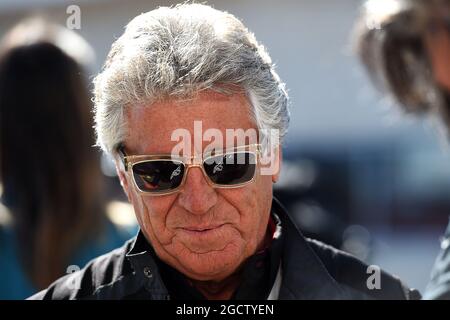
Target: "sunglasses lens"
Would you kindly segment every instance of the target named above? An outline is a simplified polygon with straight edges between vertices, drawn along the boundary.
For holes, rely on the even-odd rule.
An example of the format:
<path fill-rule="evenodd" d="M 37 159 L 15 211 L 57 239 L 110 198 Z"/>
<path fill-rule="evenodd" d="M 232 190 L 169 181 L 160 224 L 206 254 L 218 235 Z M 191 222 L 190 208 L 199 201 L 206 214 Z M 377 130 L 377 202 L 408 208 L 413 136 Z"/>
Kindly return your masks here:
<path fill-rule="evenodd" d="M 234 153 L 230 153 L 222 155 L 210 157 L 204 161 L 204 168 L 211 181 L 216 184 L 229 186 L 242 184 L 248 182 L 253 179 L 256 169 L 256 157 L 254 153 L 248 152 L 238 152 Z"/>
<path fill-rule="evenodd" d="M 184 175 L 185 168 L 183 163 L 170 160 L 153 160 L 151 161 L 147 161 L 134 164 L 132 168 L 134 179 L 138 188 L 142 191 L 152 193 L 152 192 L 156 193 L 160 192 L 169 191 L 180 186 Z"/>

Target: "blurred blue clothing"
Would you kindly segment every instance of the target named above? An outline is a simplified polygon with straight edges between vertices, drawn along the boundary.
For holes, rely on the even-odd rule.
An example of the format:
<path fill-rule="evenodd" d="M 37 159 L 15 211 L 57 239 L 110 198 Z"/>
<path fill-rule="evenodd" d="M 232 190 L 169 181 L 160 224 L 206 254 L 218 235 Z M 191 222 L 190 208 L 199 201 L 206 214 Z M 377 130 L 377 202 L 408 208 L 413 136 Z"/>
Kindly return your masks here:
<path fill-rule="evenodd" d="M 12 228 L 0 226 L 0 299 L 24 299 L 39 291 L 33 285 L 25 273 L 19 259 L 17 243 Z M 103 227 L 103 233 L 93 240 L 82 245 L 80 249 L 74 254 L 69 264 L 77 266 L 81 268 L 92 259 L 123 245 L 125 241 L 136 235 L 138 231 L 138 226 L 132 226 L 127 228 L 115 225 L 110 220 L 106 218 L 107 221 Z"/>
<path fill-rule="evenodd" d="M 443 300 L 450 300 L 450 222 L 446 231 L 441 241 L 441 250 L 437 258 L 432 271 L 430 283 L 428 285 L 424 295 L 424 299 Z"/>

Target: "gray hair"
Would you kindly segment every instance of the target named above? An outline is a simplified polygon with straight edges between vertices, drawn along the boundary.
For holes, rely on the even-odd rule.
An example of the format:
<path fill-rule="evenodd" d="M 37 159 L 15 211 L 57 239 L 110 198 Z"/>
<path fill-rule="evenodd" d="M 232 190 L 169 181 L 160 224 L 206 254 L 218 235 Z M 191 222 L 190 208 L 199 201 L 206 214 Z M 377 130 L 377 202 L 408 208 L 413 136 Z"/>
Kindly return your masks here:
<path fill-rule="evenodd" d="M 234 15 L 200 4 L 182 4 L 174 7 L 162 7 L 135 17 L 127 26 L 123 35 L 113 44 L 102 72 L 95 79 L 95 117 L 97 137 L 97 144 L 108 153 L 113 153 L 119 144 L 124 141 L 127 129 L 125 115 L 125 108 L 135 105 L 145 105 L 164 99 L 188 97 L 203 90 L 212 90 L 230 95 L 238 90 L 245 92 L 252 106 L 252 114 L 259 129 L 268 132 L 272 129 L 277 129 L 280 139 L 285 136 L 289 122 L 288 97 L 285 87 L 274 69 L 274 65 L 264 47 L 257 42 L 253 34 Z"/>

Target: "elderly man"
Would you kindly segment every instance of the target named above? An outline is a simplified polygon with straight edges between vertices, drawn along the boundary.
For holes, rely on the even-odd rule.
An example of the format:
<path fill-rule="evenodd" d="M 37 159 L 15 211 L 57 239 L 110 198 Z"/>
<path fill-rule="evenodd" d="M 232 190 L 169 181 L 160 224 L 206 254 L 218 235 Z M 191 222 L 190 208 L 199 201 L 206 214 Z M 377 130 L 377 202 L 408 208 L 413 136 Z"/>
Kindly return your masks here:
<path fill-rule="evenodd" d="M 353 257 L 316 241 L 304 238 L 283 208 L 272 196 L 272 186 L 278 179 L 281 160 L 280 144 L 288 126 L 287 94 L 266 51 L 240 21 L 230 14 L 199 4 L 185 4 L 170 8 L 162 8 L 140 15 L 130 22 L 125 32 L 113 45 L 103 71 L 95 80 L 96 125 L 99 145 L 114 158 L 122 186 L 134 208 L 141 230 L 137 236 L 118 249 L 94 260 L 80 271 L 62 278 L 32 298 L 41 299 L 377 299 L 406 299 L 418 297 L 417 291 L 408 289 L 397 279 L 378 269 L 373 270 Z M 378 278 L 373 284 L 370 277 Z"/>

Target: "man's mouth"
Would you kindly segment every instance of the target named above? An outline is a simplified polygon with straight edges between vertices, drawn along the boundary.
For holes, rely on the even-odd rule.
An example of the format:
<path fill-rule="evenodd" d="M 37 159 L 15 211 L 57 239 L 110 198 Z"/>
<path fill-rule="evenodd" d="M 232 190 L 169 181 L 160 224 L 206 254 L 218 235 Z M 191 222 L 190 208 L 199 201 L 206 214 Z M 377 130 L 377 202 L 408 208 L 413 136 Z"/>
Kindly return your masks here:
<path fill-rule="evenodd" d="M 218 229 L 225 225 L 226 224 L 219 224 L 217 225 L 199 226 L 195 226 L 181 227 L 180 229 L 189 233 L 194 234 L 199 234 L 206 233 L 217 230 Z"/>

